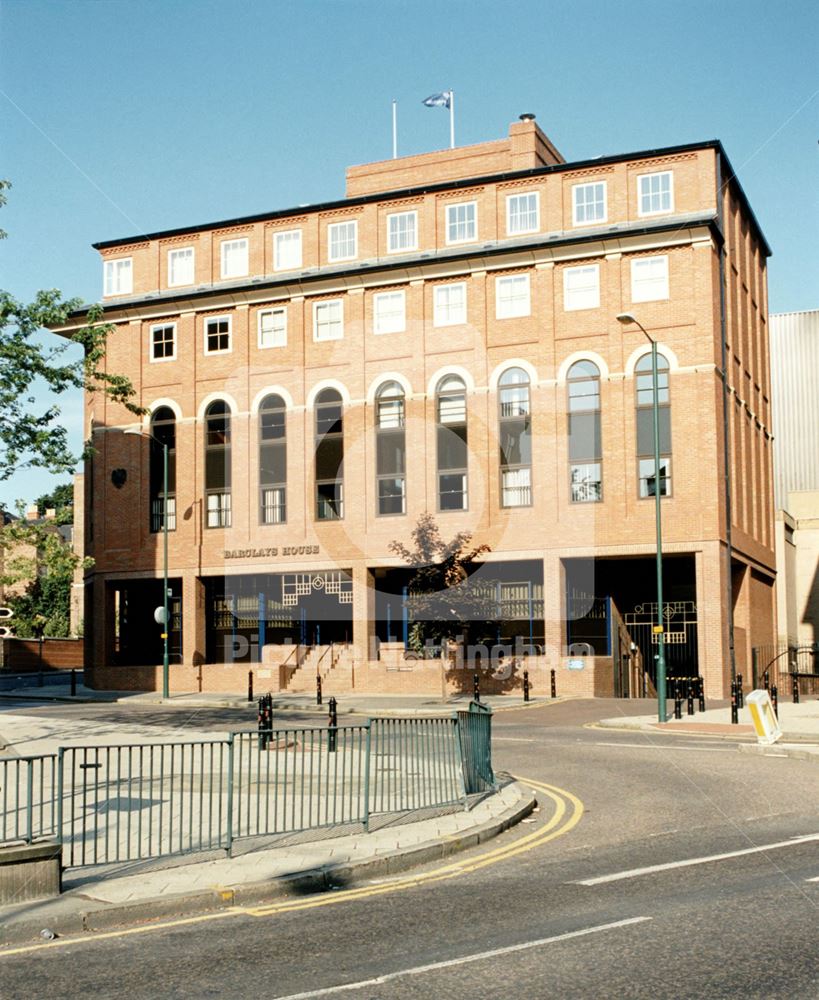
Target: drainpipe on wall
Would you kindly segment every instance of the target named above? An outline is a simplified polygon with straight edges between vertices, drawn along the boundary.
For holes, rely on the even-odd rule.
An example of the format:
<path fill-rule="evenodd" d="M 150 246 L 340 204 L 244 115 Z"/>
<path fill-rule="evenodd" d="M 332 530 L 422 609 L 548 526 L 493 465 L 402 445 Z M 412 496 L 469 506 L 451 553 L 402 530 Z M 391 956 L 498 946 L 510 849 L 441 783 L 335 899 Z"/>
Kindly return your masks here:
<path fill-rule="evenodd" d="M 725 278 L 725 230 L 723 212 L 723 203 L 722 156 L 718 153 L 717 162 L 717 206 L 719 226 L 724 241 L 719 249 L 720 320 L 722 378 L 723 390 L 723 442 L 725 467 L 724 472 L 724 492 L 726 527 L 727 573 L 727 598 L 729 653 L 730 670 L 732 682 L 736 677 L 732 566 L 732 479 L 729 422 L 729 412 L 730 398 L 728 376 L 726 301 Z"/>

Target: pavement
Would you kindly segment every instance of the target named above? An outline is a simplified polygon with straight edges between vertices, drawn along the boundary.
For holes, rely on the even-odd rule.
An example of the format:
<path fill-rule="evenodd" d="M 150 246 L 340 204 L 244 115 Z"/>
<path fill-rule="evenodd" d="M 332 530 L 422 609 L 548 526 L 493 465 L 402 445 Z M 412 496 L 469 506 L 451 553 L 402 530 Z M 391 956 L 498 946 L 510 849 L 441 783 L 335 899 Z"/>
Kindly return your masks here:
<path fill-rule="evenodd" d="M 746 741 L 738 744 L 741 752 L 778 756 L 788 756 L 819 762 L 819 699 L 806 697 L 798 704 L 779 700 L 778 716 L 782 737 L 773 745 L 764 745 L 757 742 L 749 710 L 746 706 L 738 711 L 738 724 L 732 724 L 730 706 L 714 708 L 689 716 L 685 714 L 681 720 L 671 719 L 665 723 L 658 723 L 656 709 L 652 714 L 626 715 L 600 720 L 598 725 L 605 728 L 730 738 Z M 669 702 L 670 710 L 673 716 L 673 703 Z M 624 702 L 624 708 L 633 704 Z"/>
<path fill-rule="evenodd" d="M 446 814 L 383 826 L 376 830 L 293 843 L 257 849 L 236 857 L 194 861 L 183 858 L 166 859 L 161 868 L 156 860 L 119 867 L 115 873 L 75 869 L 63 882 L 63 894 L 57 898 L 0 907 L 0 944 L 11 944 L 34 940 L 45 930 L 59 936 L 100 930 L 174 916 L 200 914 L 238 906 L 257 905 L 282 898 L 332 890 L 375 879 L 386 879 L 413 866 L 434 862 L 487 841 L 521 821 L 537 807 L 534 792 L 501 775 L 501 790 L 481 799 L 468 810 L 459 808 Z"/>

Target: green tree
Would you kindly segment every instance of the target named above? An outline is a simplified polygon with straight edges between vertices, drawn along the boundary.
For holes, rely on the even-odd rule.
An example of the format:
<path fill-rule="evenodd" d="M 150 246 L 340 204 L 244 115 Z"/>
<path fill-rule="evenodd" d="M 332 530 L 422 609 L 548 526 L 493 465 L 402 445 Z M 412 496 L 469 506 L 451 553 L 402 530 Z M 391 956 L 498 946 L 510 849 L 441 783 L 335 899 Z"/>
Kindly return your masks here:
<path fill-rule="evenodd" d="M 0 543 L 3 571 L 0 581 L 5 587 L 27 582 L 26 590 L 18 596 L 6 597 L 6 605 L 12 609 L 14 617 L 10 623 L 16 635 L 25 638 L 68 636 L 70 632 L 70 592 L 75 571 L 78 567 L 89 568 L 94 564 L 92 559 L 80 559 L 53 526 L 29 522 L 21 518 L 6 525 L 0 531 Z"/>
<path fill-rule="evenodd" d="M 497 618 L 497 605 L 490 592 L 469 579 L 480 566 L 480 557 L 491 549 L 485 544 L 472 546 L 472 533 L 460 532 L 449 542 L 444 541 L 434 517 L 425 512 L 419 519 L 411 534 L 414 544 L 413 550 L 398 541 L 390 542 L 389 549 L 404 560 L 414 570 L 409 585 L 409 602 L 412 621 L 408 639 L 410 647 L 417 652 L 424 651 L 430 644 L 437 645 L 445 639 L 454 639 L 469 631 L 488 632 Z"/>
<path fill-rule="evenodd" d="M 57 525 L 73 524 L 74 514 L 74 486 L 72 482 L 58 485 L 51 492 L 41 495 L 36 501 L 39 515 L 43 517 L 46 511 L 52 508 L 55 512 L 56 521 Z"/>
<path fill-rule="evenodd" d="M 57 289 L 38 291 L 32 304 L 21 302 L 0 289 L 0 481 L 10 478 L 17 471 L 30 467 L 47 468 L 56 473 L 73 471 L 78 458 L 69 449 L 67 428 L 58 423 L 60 409 L 55 405 L 38 404 L 34 393 L 42 387 L 56 395 L 74 389 L 104 392 L 111 400 L 121 403 L 134 414 L 144 413 L 144 409 L 133 403 L 134 390 L 129 378 L 104 371 L 106 340 L 114 326 L 102 321 L 102 306 L 94 305 L 87 309 L 82 328 L 64 338 L 55 338 L 51 345 L 38 338 L 42 330 L 65 325 L 71 314 L 82 306 L 81 299 L 64 299 Z M 66 354 L 73 344 L 82 348 L 82 356 L 73 360 Z M 0 180 L 0 206 L 6 202 L 4 192 L 11 184 Z"/>

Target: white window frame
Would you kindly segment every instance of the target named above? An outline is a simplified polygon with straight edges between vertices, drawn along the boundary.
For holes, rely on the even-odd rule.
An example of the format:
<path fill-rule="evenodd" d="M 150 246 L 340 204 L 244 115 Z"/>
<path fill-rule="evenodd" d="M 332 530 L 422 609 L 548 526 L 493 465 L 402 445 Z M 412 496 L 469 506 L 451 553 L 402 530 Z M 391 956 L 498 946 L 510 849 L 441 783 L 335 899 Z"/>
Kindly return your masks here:
<path fill-rule="evenodd" d="M 669 259 L 667 254 L 637 258 L 631 260 L 631 303 L 637 303 L 668 300 L 670 296 L 669 267 Z M 636 274 L 641 270 L 647 271 L 654 267 L 659 273 L 641 277 Z"/>
<path fill-rule="evenodd" d="M 177 332 L 177 325 L 174 321 L 167 323 L 159 323 L 150 325 L 149 356 L 150 363 L 161 363 L 169 361 L 173 361 L 177 359 L 177 345 L 178 341 Z M 173 332 L 173 349 L 171 355 L 160 357 L 154 356 L 154 331 L 161 329 L 166 329 L 171 328 Z"/>
<path fill-rule="evenodd" d="M 503 319 L 523 317 L 531 315 L 531 303 L 530 280 L 529 274 L 514 274 L 499 276 L 495 280 L 495 311 L 496 319 Z M 504 286 L 508 286 L 513 290 L 513 294 L 504 296 L 501 291 Z M 514 292 L 517 286 L 525 288 L 525 292 Z"/>
<path fill-rule="evenodd" d="M 257 317 L 258 348 L 263 350 L 287 347 L 287 306 L 282 306 L 260 310 Z M 281 330 L 275 332 L 283 335 L 282 341 L 268 344 L 263 343 L 263 318 L 267 316 L 275 316 L 280 315 L 283 321 Z"/>
<path fill-rule="evenodd" d="M 377 335 L 404 332 L 406 328 L 406 294 L 404 290 L 393 290 L 386 292 L 376 293 L 373 297 L 373 332 Z M 400 309 L 387 310 L 380 313 L 380 306 L 384 305 L 391 301 L 396 302 L 400 301 Z"/>
<path fill-rule="evenodd" d="M 195 283 L 195 249 L 192 245 L 188 247 L 179 247 L 167 250 L 167 279 L 168 287 L 177 287 L 191 285 Z M 190 254 L 189 265 L 189 277 L 186 276 L 184 280 L 172 280 L 174 271 L 173 258 L 181 254 Z M 187 265 L 188 257 L 183 258 Z"/>
<path fill-rule="evenodd" d="M 302 229 L 291 229 L 289 230 L 281 230 L 273 232 L 273 271 L 297 270 L 303 268 Z M 279 241 L 284 237 L 288 238 L 284 242 L 284 246 L 289 246 L 294 262 L 297 258 L 297 263 L 283 263 Z M 298 251 L 297 255 L 294 251 L 296 244 Z"/>
<path fill-rule="evenodd" d="M 387 236 L 387 253 L 404 253 L 414 251 L 418 249 L 418 214 L 417 210 L 400 212 L 386 215 Z M 412 218 L 412 231 L 413 239 L 411 243 L 404 246 L 396 246 L 393 237 L 395 236 L 400 238 L 402 234 L 400 232 L 392 233 L 392 224 L 393 220 L 407 219 Z"/>
<path fill-rule="evenodd" d="M 563 272 L 564 291 L 564 311 L 578 311 L 599 308 L 600 304 L 600 264 L 586 264 L 580 266 L 565 268 Z M 584 283 L 581 278 L 585 275 L 588 280 Z"/>
<path fill-rule="evenodd" d="M 637 175 L 637 198 L 638 216 L 643 217 L 670 213 L 674 211 L 674 174 L 672 170 L 666 170 L 662 171 L 655 171 Z M 643 209 L 643 197 L 642 186 L 644 181 L 655 177 L 666 176 L 669 178 L 669 203 L 668 207 L 645 211 Z M 650 191 L 647 197 L 651 197 Z"/>
<path fill-rule="evenodd" d="M 327 243 L 328 261 L 332 263 L 336 262 L 356 259 L 358 255 L 358 220 L 347 220 L 340 222 L 327 224 Z M 352 227 L 352 253 L 334 253 L 333 249 L 334 235 L 343 227 L 345 228 Z M 346 237 L 345 243 L 349 242 L 349 237 Z"/>
<path fill-rule="evenodd" d="M 223 355 L 231 353 L 233 348 L 232 329 L 232 317 L 229 315 L 205 316 L 203 326 L 203 342 L 205 355 Z M 229 345 L 227 349 L 211 350 L 208 347 L 208 328 L 210 323 L 215 322 L 220 322 L 226 320 L 228 324 L 227 332 Z"/>
<path fill-rule="evenodd" d="M 572 220 L 574 226 L 592 226 L 607 222 L 607 183 L 604 179 L 603 181 L 589 181 L 573 185 L 572 190 Z M 602 206 L 602 216 L 591 219 L 578 220 L 578 194 L 581 189 L 592 188 L 602 186 L 603 191 Z"/>
<path fill-rule="evenodd" d="M 133 293 L 133 257 L 127 257 L 104 260 L 104 295 L 109 296 L 125 295 Z"/>
<path fill-rule="evenodd" d="M 465 282 L 458 282 L 433 286 L 433 327 L 443 327 L 467 323 L 467 291 Z M 448 299 L 452 289 L 460 288 L 462 292 L 462 313 L 458 313 L 456 317 L 452 319 L 452 307 L 449 302 L 443 303 L 438 300 L 446 290 Z"/>
<path fill-rule="evenodd" d="M 344 333 L 344 300 L 341 298 L 335 298 L 317 301 L 313 303 L 313 341 L 319 343 L 328 342 L 343 339 Z M 337 335 L 319 337 L 319 312 L 326 307 L 334 306 L 332 305 L 338 305 L 340 309 L 340 317 L 337 322 L 339 326 L 339 331 Z"/>
<path fill-rule="evenodd" d="M 446 244 L 449 245 L 473 242 L 477 241 L 478 237 L 478 210 L 477 201 L 473 200 L 469 201 L 453 203 L 446 206 Z M 457 227 L 463 223 L 450 219 L 451 213 L 459 209 L 468 209 L 472 208 L 472 216 L 471 223 L 467 219 L 463 224 L 468 227 L 471 226 L 471 234 L 458 238 L 451 238 L 451 231 L 453 226 Z"/>
<path fill-rule="evenodd" d="M 526 234 L 538 232 L 540 228 L 540 195 L 538 191 L 532 191 L 528 192 L 520 192 L 506 196 L 506 230 L 508 236 Z M 513 228 L 512 223 L 512 203 L 516 200 L 524 198 L 535 198 L 535 204 L 534 210 L 535 216 L 535 221 L 533 226 L 518 228 Z"/>
<path fill-rule="evenodd" d="M 247 237 L 224 240 L 220 241 L 220 265 L 221 263 L 220 275 L 222 280 L 243 277 L 249 275 L 249 241 Z M 239 248 L 243 243 L 244 247 L 244 270 L 228 272 L 226 266 L 227 262 L 226 257 L 229 247 Z"/>

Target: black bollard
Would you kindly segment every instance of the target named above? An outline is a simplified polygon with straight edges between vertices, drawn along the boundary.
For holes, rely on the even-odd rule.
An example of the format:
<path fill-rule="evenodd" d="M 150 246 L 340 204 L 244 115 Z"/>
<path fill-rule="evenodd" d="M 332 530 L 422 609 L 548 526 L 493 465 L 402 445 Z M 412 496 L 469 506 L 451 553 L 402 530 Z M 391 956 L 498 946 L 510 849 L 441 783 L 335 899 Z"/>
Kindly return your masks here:
<path fill-rule="evenodd" d="M 775 684 L 770 691 L 771 702 L 774 713 L 778 719 L 778 690 Z"/>
<path fill-rule="evenodd" d="M 335 697 L 331 697 L 328 704 L 329 710 L 328 752 L 332 753 L 336 752 L 337 740 L 337 703 Z"/>
<path fill-rule="evenodd" d="M 796 704 L 800 702 L 799 681 L 798 674 L 793 672 L 792 676 L 793 690 L 793 703 Z"/>
<path fill-rule="evenodd" d="M 261 696 L 258 700 L 258 714 L 259 750 L 266 750 L 270 742 L 272 727 L 272 694 Z"/>
<path fill-rule="evenodd" d="M 72 697 L 76 696 L 76 689 L 77 685 L 76 678 L 76 671 L 72 669 L 70 675 L 70 694 Z"/>
<path fill-rule="evenodd" d="M 530 702 L 530 688 L 529 675 L 528 671 L 524 671 L 523 676 L 523 696 L 524 702 Z"/>
<path fill-rule="evenodd" d="M 321 707 L 322 704 L 322 685 L 321 676 L 317 673 L 316 680 L 316 704 Z"/>
<path fill-rule="evenodd" d="M 555 669 L 551 669 L 551 698 L 557 698 L 556 685 L 556 673 Z"/>
<path fill-rule="evenodd" d="M 737 704 L 739 709 L 743 708 L 744 706 L 743 679 L 740 673 L 737 677 Z"/>
<path fill-rule="evenodd" d="M 704 691 L 704 679 L 702 675 L 699 675 L 697 679 L 698 693 L 698 708 L 700 712 L 704 712 L 706 709 Z"/>
<path fill-rule="evenodd" d="M 737 683 L 735 679 L 731 683 L 731 724 L 738 724 Z"/>
<path fill-rule="evenodd" d="M 770 688 L 769 675 L 768 671 L 765 671 L 763 679 L 763 685 L 766 691 L 770 692 Z"/>
<path fill-rule="evenodd" d="M 248 670 L 248 690 L 247 699 L 250 704 L 253 700 L 253 675 L 252 670 Z"/>
<path fill-rule="evenodd" d="M 694 706 L 694 684 L 692 678 L 688 677 L 686 681 L 687 707 L 687 715 L 692 717 L 695 713 Z"/>
<path fill-rule="evenodd" d="M 478 673 L 473 674 L 473 700 L 476 702 L 480 702 L 480 677 Z"/>
<path fill-rule="evenodd" d="M 675 678 L 673 683 L 674 705 L 674 717 L 677 721 L 682 719 L 682 692 L 679 678 Z"/>

